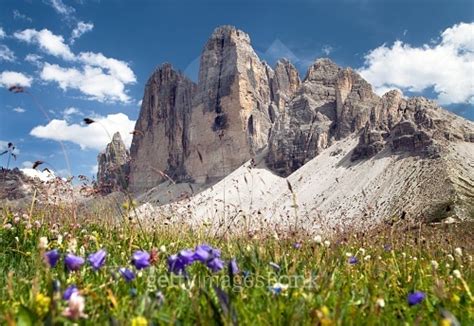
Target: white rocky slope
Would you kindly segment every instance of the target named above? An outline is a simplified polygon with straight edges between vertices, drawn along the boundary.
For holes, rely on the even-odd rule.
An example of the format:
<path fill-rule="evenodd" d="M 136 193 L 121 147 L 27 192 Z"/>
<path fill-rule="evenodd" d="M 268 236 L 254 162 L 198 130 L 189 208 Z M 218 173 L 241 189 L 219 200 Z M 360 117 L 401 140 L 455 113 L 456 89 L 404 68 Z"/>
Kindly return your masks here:
<path fill-rule="evenodd" d="M 187 223 L 195 227 L 208 227 L 217 233 L 229 232 L 280 231 L 303 230 L 309 233 L 318 233 L 350 224 L 351 227 L 367 227 L 374 223 L 402 218 L 424 217 L 429 220 L 440 219 L 452 216 L 467 217 L 472 214 L 474 193 L 474 143 L 463 142 L 450 144 L 443 156 L 436 159 L 392 153 L 387 148 L 370 159 L 352 162 L 351 155 L 358 142 L 355 136 L 337 142 L 285 179 L 266 169 L 263 162 L 254 167 L 248 162 L 213 186 L 189 198 L 174 203 L 158 206 L 148 203 L 138 209 L 145 218 L 153 217 L 156 223 Z M 152 202 L 166 193 L 176 195 L 176 185 L 167 184 L 146 199 Z M 183 191 L 188 185 L 179 184 L 179 192 Z M 401 208 L 394 211 L 393 207 Z"/>

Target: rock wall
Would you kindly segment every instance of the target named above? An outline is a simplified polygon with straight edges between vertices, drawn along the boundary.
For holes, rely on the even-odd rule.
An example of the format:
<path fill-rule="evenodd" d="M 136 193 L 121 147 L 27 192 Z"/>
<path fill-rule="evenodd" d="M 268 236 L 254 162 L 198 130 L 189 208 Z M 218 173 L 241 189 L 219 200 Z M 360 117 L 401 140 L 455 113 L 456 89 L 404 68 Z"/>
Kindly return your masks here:
<path fill-rule="evenodd" d="M 119 132 L 116 132 L 113 136 L 111 142 L 107 145 L 105 150 L 98 155 L 98 165 L 97 182 L 101 193 L 106 194 L 115 191 L 122 191 L 128 188 L 129 165 L 130 157 L 129 152 L 125 145 Z"/>

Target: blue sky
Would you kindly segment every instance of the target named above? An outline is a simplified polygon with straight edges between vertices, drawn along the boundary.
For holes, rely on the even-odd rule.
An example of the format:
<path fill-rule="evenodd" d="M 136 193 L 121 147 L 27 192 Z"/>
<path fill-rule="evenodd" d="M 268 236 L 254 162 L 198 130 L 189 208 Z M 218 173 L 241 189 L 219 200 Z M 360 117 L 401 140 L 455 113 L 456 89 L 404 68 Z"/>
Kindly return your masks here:
<path fill-rule="evenodd" d="M 96 163 L 96 155 L 108 139 L 103 127 L 111 133 L 117 130 L 130 142 L 130 133 L 139 112 L 139 103 L 147 79 L 157 65 L 168 61 L 193 79 L 197 77 L 198 58 L 207 39 L 215 27 L 225 24 L 235 25 L 249 34 L 255 49 L 261 58 L 272 64 L 280 57 L 286 57 L 295 63 L 303 76 L 309 64 L 319 57 L 329 57 L 340 65 L 353 67 L 372 83 L 380 94 L 391 88 L 398 88 L 408 95 L 423 95 L 437 100 L 444 106 L 469 119 L 474 121 L 474 5 L 473 1 L 439 0 L 379 1 L 373 0 L 211 1 L 25 0 L 1 0 L 0 6 L 0 149 L 10 142 L 16 143 L 18 158 L 12 165 L 27 166 L 37 160 L 47 161 L 60 174 L 67 174 L 67 166 L 58 140 L 62 140 L 71 164 L 71 173 L 92 176 Z M 13 83 L 27 85 L 28 94 L 13 94 L 6 89 Z M 81 121 L 85 116 L 101 120 L 101 125 L 82 126 Z M 0 165 L 5 166 L 7 160 L 4 156 L 0 158 Z"/>

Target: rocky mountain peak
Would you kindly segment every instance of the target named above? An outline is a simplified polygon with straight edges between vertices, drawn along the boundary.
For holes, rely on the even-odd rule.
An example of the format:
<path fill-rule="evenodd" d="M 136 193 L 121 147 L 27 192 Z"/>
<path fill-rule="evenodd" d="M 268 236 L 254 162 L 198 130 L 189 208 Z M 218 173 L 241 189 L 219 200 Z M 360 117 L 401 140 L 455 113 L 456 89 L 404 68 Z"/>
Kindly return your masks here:
<path fill-rule="evenodd" d="M 399 91 L 391 91 L 380 97 L 374 93 L 370 84 L 351 68 L 342 68 L 328 58 L 317 59 L 308 69 L 305 78 L 301 80 L 297 69 L 286 59 L 279 60 L 273 68 L 261 61 L 253 49 L 248 35 L 232 26 L 223 26 L 215 29 L 202 51 L 198 83 L 194 83 L 167 64 L 160 66 L 152 75 L 147 83 L 131 149 L 132 158 L 130 178 L 131 190 L 141 193 L 167 180 L 180 183 L 184 181 L 207 185 L 225 177 L 245 162 L 262 154 L 268 168 L 277 174 L 286 177 L 339 141 L 355 137 L 359 141 L 349 156 L 353 161 L 372 157 L 383 151 L 390 153 L 410 152 L 414 155 L 436 157 L 446 141 L 474 141 L 472 124 L 441 109 L 434 103 L 422 98 L 405 99 Z"/>
<path fill-rule="evenodd" d="M 102 193 L 109 193 L 113 191 L 120 191 L 126 189 L 128 185 L 129 162 L 130 160 L 129 152 L 125 145 L 119 132 L 116 132 L 113 136 L 111 142 L 107 145 L 105 150 L 98 155 L 98 165 L 97 182 Z"/>

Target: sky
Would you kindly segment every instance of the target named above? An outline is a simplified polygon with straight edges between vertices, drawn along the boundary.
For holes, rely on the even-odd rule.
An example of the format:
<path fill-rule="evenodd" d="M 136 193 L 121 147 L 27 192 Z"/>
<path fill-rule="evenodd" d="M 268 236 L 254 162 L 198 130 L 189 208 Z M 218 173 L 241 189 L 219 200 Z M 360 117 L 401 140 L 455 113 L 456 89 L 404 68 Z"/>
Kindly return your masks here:
<path fill-rule="evenodd" d="M 16 160 L 10 160 L 9 167 L 29 167 L 39 159 L 61 176 L 82 174 L 91 177 L 95 175 L 97 168 L 96 158 L 114 132 L 119 131 L 128 146 L 138 115 L 146 81 L 157 66 L 167 61 L 196 81 L 199 67 L 199 57 L 206 41 L 218 25 L 233 25 L 249 34 L 254 48 L 261 59 L 272 65 L 281 57 L 289 58 L 304 76 L 308 67 L 316 58 L 328 57 L 340 65 L 352 67 L 371 83 L 378 95 L 396 87 L 408 96 L 420 95 L 436 100 L 444 107 L 470 120 L 474 120 L 474 2 L 455 0 L 307 0 L 199 1 L 169 0 L 163 1 L 127 0 L 0 0 L 0 151 L 4 150 L 9 142 L 15 144 Z M 12 85 L 22 85 L 27 92 L 16 94 L 7 90 Z M 88 125 L 81 123 L 86 116 L 101 123 Z M 0 166 L 8 165 L 7 154 L 0 157 Z"/>

